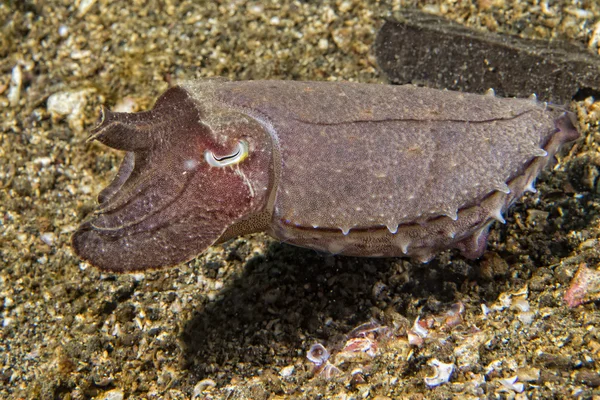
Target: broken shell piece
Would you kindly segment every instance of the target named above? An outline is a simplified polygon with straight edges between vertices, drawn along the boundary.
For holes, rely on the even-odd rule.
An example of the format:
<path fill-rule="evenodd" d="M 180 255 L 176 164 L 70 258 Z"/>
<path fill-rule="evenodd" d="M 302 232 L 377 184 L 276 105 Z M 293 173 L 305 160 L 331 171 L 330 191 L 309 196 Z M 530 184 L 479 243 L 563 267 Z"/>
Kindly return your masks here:
<path fill-rule="evenodd" d="M 348 335 L 349 338 L 367 337 L 375 338 L 381 335 L 385 335 L 390 333 L 390 329 L 386 326 L 381 325 L 378 321 L 372 319 L 370 322 L 360 325 L 352 330 Z"/>
<path fill-rule="evenodd" d="M 327 362 L 320 371 L 319 375 L 328 380 L 332 378 L 341 374 L 341 371 L 337 367 L 332 364 L 328 362 Z"/>
<path fill-rule="evenodd" d="M 70 128 L 80 133 L 83 129 L 84 117 L 84 110 L 91 94 L 95 92 L 95 89 L 88 88 L 84 89 L 58 92 L 49 96 L 46 102 L 47 107 L 47 111 L 51 114 L 53 118 L 66 117 L 70 127 Z"/>
<path fill-rule="evenodd" d="M 512 297 L 511 294 L 507 293 L 501 293 L 498 297 L 498 299 L 497 304 L 493 307 L 495 308 L 499 311 L 503 310 L 509 307 L 512 301 Z"/>
<path fill-rule="evenodd" d="M 498 297 L 497 301 L 493 304 L 491 306 L 488 310 L 494 312 L 498 311 L 502 311 L 510 307 L 512 302 L 512 294 L 503 292 Z"/>
<path fill-rule="evenodd" d="M 462 314 L 464 311 L 465 310 L 464 305 L 462 302 L 456 302 L 458 303 L 454 303 L 451 307 L 445 314 L 448 316 L 452 316 L 458 314 Z"/>
<path fill-rule="evenodd" d="M 514 297 L 511 303 L 511 308 L 515 309 L 521 312 L 528 312 L 530 309 L 529 302 L 524 296 Z"/>
<path fill-rule="evenodd" d="M 321 366 L 329 359 L 330 355 L 329 351 L 320 343 L 315 343 L 317 344 L 312 345 L 307 354 L 307 358 L 317 366 Z"/>
<path fill-rule="evenodd" d="M 485 375 L 490 375 L 492 372 L 499 371 L 501 370 L 502 362 L 501 360 L 494 360 L 487 365 L 484 370 Z"/>
<path fill-rule="evenodd" d="M 353 385 L 362 384 L 366 382 L 365 378 L 364 377 L 362 369 L 358 368 L 355 368 L 351 373 L 352 379 L 351 377 L 351 382 Z"/>
<path fill-rule="evenodd" d="M 482 312 L 484 316 L 486 316 L 491 312 L 490 308 L 485 305 L 486 304 L 481 304 Z"/>
<path fill-rule="evenodd" d="M 464 306 L 462 302 L 459 302 L 452 305 L 451 309 L 445 313 L 446 318 L 445 318 L 444 322 L 446 326 L 451 328 L 458 325 L 462 323 L 462 315 L 464 312 Z"/>
<path fill-rule="evenodd" d="M 526 325 L 530 325 L 533 321 L 535 316 L 534 312 L 528 311 L 530 312 L 523 312 L 518 314 L 518 317 L 521 322 Z"/>
<path fill-rule="evenodd" d="M 285 378 L 290 377 L 294 372 L 295 366 L 293 365 L 288 365 L 280 370 L 279 372 L 280 376 L 284 377 Z"/>
<path fill-rule="evenodd" d="M 428 336 L 429 332 L 422 323 L 419 322 L 420 318 L 421 317 L 417 317 L 411 329 L 407 331 L 408 341 L 410 345 L 418 346 L 419 347 L 423 345 L 424 341 L 423 339 Z"/>
<path fill-rule="evenodd" d="M 199 397 L 201 396 L 203 392 L 208 391 L 216 387 L 217 385 L 215 381 L 209 378 L 208 378 L 198 382 L 194 387 L 193 392 L 193 398 Z"/>
<path fill-rule="evenodd" d="M 517 376 L 507 378 L 503 379 L 499 379 L 498 381 L 502 386 L 499 391 L 513 391 L 517 393 L 522 393 L 524 389 L 524 384 L 522 383 L 516 383 L 516 382 L 518 378 Z"/>
<path fill-rule="evenodd" d="M 411 345 L 419 347 L 423 345 L 424 341 L 422 337 L 418 335 L 411 330 L 407 330 L 408 343 Z"/>
<path fill-rule="evenodd" d="M 428 336 L 429 332 L 425 327 L 424 325 L 419 322 L 420 317 L 417 317 L 413 325 L 412 331 L 416 334 L 423 338 L 425 338 Z"/>
<path fill-rule="evenodd" d="M 600 271 L 598 271 L 588 268 L 586 263 L 581 263 L 567 291 L 564 296 L 564 300 L 570 308 L 575 307 L 587 302 L 593 301 L 600 298 Z"/>
<path fill-rule="evenodd" d="M 435 373 L 433 376 L 425 377 L 424 380 L 426 385 L 430 387 L 435 387 L 440 385 L 449 381 L 451 375 L 454 369 L 454 364 L 447 364 L 440 361 L 436 359 L 432 359 L 427 363 L 434 368 Z"/>
<path fill-rule="evenodd" d="M 336 356 L 343 360 L 352 360 L 358 358 L 363 358 L 363 353 L 371 357 L 375 357 L 378 348 L 376 343 L 368 338 L 350 338 L 346 343 L 344 347 L 341 352 Z"/>
<path fill-rule="evenodd" d="M 22 80 L 23 75 L 20 66 L 16 65 L 12 70 L 10 85 L 9 91 L 7 96 L 10 104 L 13 107 L 18 105 L 21 96 Z"/>

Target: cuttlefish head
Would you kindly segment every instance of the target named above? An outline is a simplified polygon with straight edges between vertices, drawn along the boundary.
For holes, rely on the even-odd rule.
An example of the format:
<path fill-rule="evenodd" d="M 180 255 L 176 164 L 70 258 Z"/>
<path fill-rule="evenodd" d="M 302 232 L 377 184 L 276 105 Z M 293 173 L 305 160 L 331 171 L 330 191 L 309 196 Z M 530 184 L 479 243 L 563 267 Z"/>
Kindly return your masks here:
<path fill-rule="evenodd" d="M 80 226 L 73 236 L 72 244 L 77 255 L 102 269 L 117 272 L 127 272 L 175 265 L 193 258 L 218 241 L 226 231 L 240 221 L 264 209 L 272 186 L 272 142 L 267 132 L 257 121 L 241 112 L 212 104 L 209 96 L 203 96 L 203 103 L 183 87 L 173 87 L 160 97 L 152 110 L 138 113 L 117 113 L 103 109 L 98 126 L 92 132 L 89 140 L 96 140 L 112 148 L 127 151 L 115 178 L 98 196 L 99 206 L 92 216 Z"/>

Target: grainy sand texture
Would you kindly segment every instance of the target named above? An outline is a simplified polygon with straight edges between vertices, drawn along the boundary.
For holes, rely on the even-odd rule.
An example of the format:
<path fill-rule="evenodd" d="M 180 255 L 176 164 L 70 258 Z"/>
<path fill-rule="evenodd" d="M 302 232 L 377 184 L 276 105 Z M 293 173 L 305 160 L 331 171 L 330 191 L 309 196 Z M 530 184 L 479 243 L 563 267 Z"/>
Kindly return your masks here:
<path fill-rule="evenodd" d="M 597 55 L 600 48 L 600 4 L 596 0 L 342 1 L 7 0 L 0 7 L 0 399 L 293 399 L 592 398 L 600 396 L 600 316 L 597 303 L 599 248 L 600 103 L 588 96 L 570 104 L 581 125 L 582 138 L 560 154 L 558 163 L 539 177 L 536 194 L 528 194 L 506 214 L 506 224 L 494 224 L 485 257 L 473 262 L 447 251 L 426 265 L 399 259 L 364 259 L 326 255 L 280 243 L 262 234 L 241 237 L 213 247 L 195 260 L 171 269 L 131 275 L 109 275 L 80 261 L 70 249 L 70 235 L 96 205 L 96 195 L 114 177 L 123 154 L 86 140 L 102 104 L 114 110 L 148 110 L 158 95 L 179 79 L 221 76 L 231 79 L 339 80 L 383 82 L 370 47 L 383 20 L 406 7 L 422 9 L 473 28 L 531 38 L 572 40 Z M 585 304 L 569 307 L 563 298 L 569 287 Z"/>

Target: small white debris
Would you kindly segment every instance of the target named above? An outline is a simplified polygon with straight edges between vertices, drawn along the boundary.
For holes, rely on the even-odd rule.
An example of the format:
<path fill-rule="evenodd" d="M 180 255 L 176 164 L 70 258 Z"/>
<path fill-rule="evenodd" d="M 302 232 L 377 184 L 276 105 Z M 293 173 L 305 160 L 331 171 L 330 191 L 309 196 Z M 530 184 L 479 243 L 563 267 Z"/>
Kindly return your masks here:
<path fill-rule="evenodd" d="M 500 309 L 502 310 L 509 307 L 512 301 L 511 295 L 507 293 L 501 293 L 498 298 L 498 302 L 501 308 Z"/>
<path fill-rule="evenodd" d="M 94 91 L 93 89 L 80 89 L 82 90 L 65 91 L 52 94 L 47 101 L 47 111 L 54 117 L 65 117 L 66 115 L 70 128 L 80 133 L 83 129 L 83 112 L 86 105 L 88 95 Z"/>
<path fill-rule="evenodd" d="M 462 323 L 462 315 L 464 312 L 464 305 L 461 301 L 457 303 L 453 304 L 451 308 L 444 314 L 445 318 L 444 322 L 447 327 L 453 327 L 458 325 Z"/>
<path fill-rule="evenodd" d="M 486 304 L 481 304 L 482 312 L 484 316 L 486 316 L 491 312 L 490 308 L 485 305 Z"/>
<path fill-rule="evenodd" d="M 522 393 L 524 389 L 524 384 L 522 383 L 516 383 L 516 382 L 518 378 L 517 376 L 513 376 L 505 379 L 499 379 L 498 381 L 503 387 L 499 389 L 502 391 L 513 391 L 517 393 Z"/>
<path fill-rule="evenodd" d="M 322 38 L 318 40 L 318 46 L 319 50 L 324 51 L 325 51 L 328 49 L 329 45 L 328 39 Z"/>
<path fill-rule="evenodd" d="M 145 274 L 143 273 L 133 273 L 135 274 L 131 274 L 128 276 L 132 277 L 135 282 L 139 282 L 145 279 Z"/>
<path fill-rule="evenodd" d="M 182 308 L 182 305 L 180 300 L 178 299 L 180 298 L 176 298 L 169 307 L 169 310 L 174 313 L 178 313 L 181 312 Z"/>
<path fill-rule="evenodd" d="M 523 312 L 518 314 L 518 317 L 521 322 L 526 325 L 530 325 L 533 322 L 535 314 L 534 313 L 530 311 L 531 312 Z"/>
<path fill-rule="evenodd" d="M 588 48 L 593 49 L 591 50 L 595 51 L 596 47 L 600 48 L 599 43 L 600 45 L 600 21 L 594 25 L 594 28 L 589 41 L 588 44 Z"/>
<path fill-rule="evenodd" d="M 510 307 L 512 301 L 512 297 L 511 294 L 507 293 L 501 293 L 498 297 L 498 299 L 490 308 L 491 311 L 501 311 L 505 309 Z"/>
<path fill-rule="evenodd" d="M 489 375 L 492 372 L 501 370 L 502 361 L 498 360 L 493 360 L 495 361 L 490 362 L 484 371 L 485 375 Z"/>
<path fill-rule="evenodd" d="M 52 232 L 48 232 L 40 235 L 40 239 L 46 244 L 51 247 L 54 243 L 56 239 L 56 235 Z"/>
<path fill-rule="evenodd" d="M 124 398 L 124 394 L 122 390 L 120 389 L 115 389 L 104 393 L 103 395 L 98 397 L 98 399 L 105 400 L 123 400 Z"/>
<path fill-rule="evenodd" d="M 579 245 L 578 250 L 581 251 L 592 249 L 598 246 L 599 242 L 599 240 L 597 239 L 590 239 L 586 240 Z"/>
<path fill-rule="evenodd" d="M 291 376 L 294 372 L 295 367 L 293 366 L 295 365 L 290 365 L 281 369 L 279 373 L 281 377 L 287 377 Z"/>
<path fill-rule="evenodd" d="M 436 359 L 432 359 L 427 363 L 434 368 L 435 373 L 433 376 L 425 377 L 424 380 L 426 385 L 430 387 L 435 387 L 440 385 L 449 381 L 451 375 L 454 369 L 454 364 L 447 364 L 440 361 Z"/>
<path fill-rule="evenodd" d="M 70 57 L 74 60 L 78 60 L 87 59 L 91 57 L 93 53 L 89 50 L 74 50 L 70 53 Z"/>
<path fill-rule="evenodd" d="M 595 15 L 590 11 L 578 8 L 573 7 L 569 7 L 564 10 L 564 11 L 578 19 L 592 19 Z"/>
<path fill-rule="evenodd" d="M 121 332 L 120 324 L 118 323 L 116 323 L 111 333 L 112 336 L 119 337 L 122 335 L 122 330 Z"/>
<path fill-rule="evenodd" d="M 263 14 L 264 12 L 264 7 L 262 4 L 258 3 L 259 4 L 253 4 L 248 6 L 247 10 L 249 14 L 256 16 L 259 16 Z"/>
<path fill-rule="evenodd" d="M 137 102 L 131 97 L 126 96 L 117 102 L 112 109 L 113 112 L 119 112 L 132 113 L 136 111 L 137 111 L 138 107 Z"/>
<path fill-rule="evenodd" d="M 213 379 L 208 378 L 198 382 L 194 387 L 193 391 L 192 398 L 195 398 L 201 396 L 202 392 L 207 391 L 205 390 L 210 389 L 216 387 L 216 383 Z"/>
<path fill-rule="evenodd" d="M 34 163 L 39 165 L 43 167 L 47 167 L 52 163 L 52 159 L 49 157 L 37 157 L 32 160 L 33 162 Z"/>
<path fill-rule="evenodd" d="M 527 312 L 530 310 L 530 306 L 528 300 L 523 296 L 518 296 L 520 297 L 515 297 L 511 303 L 511 308 L 515 309 L 521 312 Z"/>
<path fill-rule="evenodd" d="M 85 15 L 88 11 L 94 4 L 97 0 L 81 0 L 79 1 L 78 10 L 78 16 L 81 17 Z"/>
<path fill-rule="evenodd" d="M 16 65 L 12 70 L 11 79 L 9 89 L 9 91 L 7 95 L 10 105 L 14 107 L 14 106 L 18 105 L 20 99 L 22 83 L 22 73 L 20 65 Z"/>
<path fill-rule="evenodd" d="M 58 33 L 60 37 L 64 38 L 69 35 L 69 30 L 68 26 L 65 25 L 61 25 L 58 29 Z"/>
<path fill-rule="evenodd" d="M 39 349 L 35 349 L 30 352 L 26 354 L 25 353 L 24 359 L 27 360 L 35 360 L 39 358 L 40 357 L 40 353 Z"/>
<path fill-rule="evenodd" d="M 352 2 L 348 1 L 343 1 L 339 6 L 339 11 L 343 13 L 350 11 L 352 8 Z"/>
<path fill-rule="evenodd" d="M 423 339 L 427 337 L 429 333 L 429 331 L 419 323 L 420 317 L 417 317 L 413 325 L 412 329 L 407 331 L 408 341 L 410 345 L 418 346 L 419 347 L 423 345 L 424 341 Z"/>
<path fill-rule="evenodd" d="M 85 104 L 85 96 L 86 90 L 81 90 L 77 91 L 68 91 L 55 93 L 50 96 L 47 101 L 47 111 L 56 116 L 67 116 L 72 114 L 75 112 L 80 112 Z"/>

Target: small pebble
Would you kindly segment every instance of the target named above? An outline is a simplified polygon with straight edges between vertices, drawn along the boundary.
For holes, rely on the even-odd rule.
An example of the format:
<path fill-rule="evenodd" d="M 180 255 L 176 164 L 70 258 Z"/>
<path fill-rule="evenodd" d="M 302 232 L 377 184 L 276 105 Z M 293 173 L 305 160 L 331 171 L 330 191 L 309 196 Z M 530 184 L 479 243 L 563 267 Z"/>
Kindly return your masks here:
<path fill-rule="evenodd" d="M 124 398 L 124 394 L 122 390 L 120 389 L 115 389 L 104 393 L 104 394 L 98 397 L 97 398 L 97 399 L 104 400 L 123 400 Z"/>
<path fill-rule="evenodd" d="M 131 97 L 124 97 L 115 104 L 111 109 L 114 112 L 121 112 L 132 113 L 137 111 L 138 110 L 138 106 L 135 100 Z"/>
<path fill-rule="evenodd" d="M 61 25 L 58 30 L 58 33 L 60 37 L 64 38 L 68 36 L 69 32 L 69 30 L 68 26 L 64 25 Z"/>
<path fill-rule="evenodd" d="M 52 232 L 48 232 L 40 235 L 40 239 L 46 244 L 50 246 L 51 246 L 54 244 L 56 237 L 56 235 Z"/>
<path fill-rule="evenodd" d="M 75 131 L 80 132 L 83 130 L 83 112 L 88 100 L 88 95 L 94 90 L 90 89 L 80 89 L 82 90 L 65 91 L 52 94 L 48 99 L 46 103 L 48 112 L 55 117 L 62 117 L 66 116 L 69 122 L 69 126 Z"/>
<path fill-rule="evenodd" d="M 85 15 L 88 11 L 94 4 L 97 0 L 82 0 L 79 2 L 78 11 L 78 16 L 81 17 Z"/>
<path fill-rule="evenodd" d="M 323 51 L 327 50 L 329 46 L 329 43 L 327 39 L 323 38 L 320 38 L 318 42 L 318 48 Z"/>
<path fill-rule="evenodd" d="M 12 70 L 10 85 L 8 95 L 7 95 L 10 105 L 14 107 L 14 106 L 18 105 L 20 99 L 22 82 L 22 73 L 20 65 L 16 65 Z"/>
<path fill-rule="evenodd" d="M 290 365 L 281 369 L 279 373 L 282 377 L 287 377 L 291 376 L 294 372 L 295 367 L 293 366 L 295 365 Z"/>
<path fill-rule="evenodd" d="M 507 378 L 503 379 L 499 379 L 498 382 L 502 385 L 503 389 L 510 391 L 513 391 L 517 393 L 522 393 L 524 389 L 524 384 L 522 383 L 517 383 L 518 376 L 515 376 Z"/>

